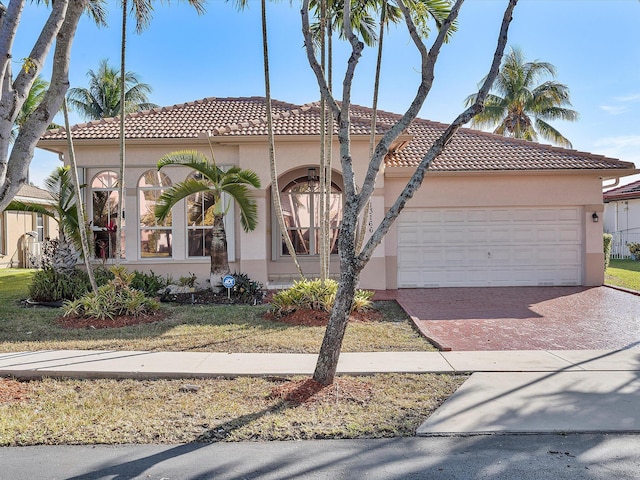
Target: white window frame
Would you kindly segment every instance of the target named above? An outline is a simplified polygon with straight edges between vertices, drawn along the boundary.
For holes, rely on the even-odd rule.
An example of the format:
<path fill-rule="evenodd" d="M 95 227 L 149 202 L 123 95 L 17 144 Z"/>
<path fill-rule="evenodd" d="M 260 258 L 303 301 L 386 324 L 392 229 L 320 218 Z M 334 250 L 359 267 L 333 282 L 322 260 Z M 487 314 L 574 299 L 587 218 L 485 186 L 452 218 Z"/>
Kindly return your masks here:
<path fill-rule="evenodd" d="M 157 225 L 151 226 L 142 224 L 141 199 L 141 192 L 150 191 L 157 191 L 161 193 L 172 185 L 171 178 L 163 172 L 160 172 L 155 169 L 149 169 L 142 173 L 139 178 L 136 187 L 137 209 L 136 208 L 138 230 L 137 241 L 137 249 L 138 259 L 142 261 L 164 259 L 174 259 L 174 236 L 173 221 L 168 225 Z M 142 232 L 146 230 L 155 231 L 170 231 L 171 245 L 170 255 L 156 255 L 142 256 Z M 167 185 L 139 186 L 145 175 L 150 172 L 160 175 L 168 181 Z"/>

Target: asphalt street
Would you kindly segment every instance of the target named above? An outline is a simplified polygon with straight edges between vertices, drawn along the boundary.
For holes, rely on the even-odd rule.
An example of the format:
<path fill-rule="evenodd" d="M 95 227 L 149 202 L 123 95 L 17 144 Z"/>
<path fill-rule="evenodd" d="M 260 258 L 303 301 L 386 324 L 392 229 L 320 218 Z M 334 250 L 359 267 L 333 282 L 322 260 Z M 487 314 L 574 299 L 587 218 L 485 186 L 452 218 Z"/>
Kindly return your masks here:
<path fill-rule="evenodd" d="M 78 480 L 101 479 L 191 480 L 200 479 L 232 480 L 249 479 L 416 479 L 445 480 L 506 479 L 529 480 L 554 479 L 621 480 L 640 479 L 640 435 L 602 434 L 548 435 L 494 435 L 356 440 L 327 440 L 282 442 L 167 445 L 93 446 L 43 446 L 0 448 L 0 477 L 4 480 Z"/>

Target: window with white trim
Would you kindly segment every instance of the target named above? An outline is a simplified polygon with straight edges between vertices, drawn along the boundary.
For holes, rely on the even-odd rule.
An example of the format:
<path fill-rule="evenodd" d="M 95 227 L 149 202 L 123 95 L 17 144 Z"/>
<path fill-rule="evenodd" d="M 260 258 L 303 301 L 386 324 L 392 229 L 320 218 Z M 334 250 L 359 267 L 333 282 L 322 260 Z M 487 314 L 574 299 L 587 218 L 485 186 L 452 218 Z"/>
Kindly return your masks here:
<path fill-rule="evenodd" d="M 288 235 L 291 239 L 297 255 L 318 255 L 320 250 L 320 183 L 316 180 L 310 180 L 306 177 L 301 177 L 285 186 L 280 194 L 285 223 Z M 329 212 L 330 218 L 330 245 L 332 254 L 337 254 L 337 240 L 343 212 L 343 201 L 341 189 L 332 181 Z M 282 238 L 279 255 L 288 255 L 286 244 Z"/>
<path fill-rule="evenodd" d="M 155 216 L 155 208 L 158 201 L 165 189 L 171 186 L 171 181 L 167 175 L 156 170 L 148 170 L 141 177 L 138 183 L 138 201 L 140 253 L 140 258 L 164 258 L 172 256 L 172 217 L 170 212 L 165 221 L 159 222 Z"/>
<path fill-rule="evenodd" d="M 94 241 L 95 257 L 104 259 L 115 257 L 117 222 L 119 200 L 118 183 L 118 173 L 111 171 L 106 171 L 100 173 L 94 177 L 91 183 L 92 207 L 92 229 Z M 121 239 L 122 251 L 124 248 L 124 234 L 122 234 Z M 122 230 L 124 231 L 124 217 Z M 123 250 L 120 257 L 124 256 Z"/>

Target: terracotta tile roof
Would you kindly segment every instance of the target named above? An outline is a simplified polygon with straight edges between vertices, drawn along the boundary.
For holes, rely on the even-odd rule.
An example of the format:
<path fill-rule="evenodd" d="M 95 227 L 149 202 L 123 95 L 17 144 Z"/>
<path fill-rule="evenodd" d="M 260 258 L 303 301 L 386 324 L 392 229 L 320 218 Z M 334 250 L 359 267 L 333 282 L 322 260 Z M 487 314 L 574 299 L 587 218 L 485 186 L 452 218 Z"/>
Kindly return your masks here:
<path fill-rule="evenodd" d="M 640 180 L 635 182 L 615 188 L 616 189 L 609 190 L 603 194 L 604 201 L 607 202 L 618 200 L 629 199 L 635 199 L 640 198 Z"/>
<path fill-rule="evenodd" d="M 429 168 L 434 171 L 541 170 L 592 169 L 633 169 L 633 164 L 602 156 L 518 140 L 470 129 L 461 129 L 454 137 L 445 151 Z M 263 97 L 248 97 L 244 98 L 207 98 L 193 102 L 150 110 L 128 115 L 126 125 L 127 139 L 182 139 L 197 138 L 203 131 L 215 136 L 261 136 L 267 134 L 265 101 Z M 278 101 L 272 101 L 275 135 L 303 135 L 318 136 L 320 131 L 320 109 L 317 102 L 301 106 Z M 432 141 L 447 127 L 443 124 L 418 118 L 406 132 L 412 139 L 402 148 L 389 154 L 386 163 L 388 167 L 412 167 L 417 165 L 430 146 Z M 72 126 L 74 140 L 117 139 L 119 130 L 118 118 L 111 118 Z M 369 135 L 372 110 L 366 107 L 352 106 L 352 135 Z M 379 110 L 376 128 L 378 135 L 386 130 L 401 116 Z M 50 130 L 41 139 L 42 147 L 50 140 L 58 140 L 66 138 L 64 129 Z"/>

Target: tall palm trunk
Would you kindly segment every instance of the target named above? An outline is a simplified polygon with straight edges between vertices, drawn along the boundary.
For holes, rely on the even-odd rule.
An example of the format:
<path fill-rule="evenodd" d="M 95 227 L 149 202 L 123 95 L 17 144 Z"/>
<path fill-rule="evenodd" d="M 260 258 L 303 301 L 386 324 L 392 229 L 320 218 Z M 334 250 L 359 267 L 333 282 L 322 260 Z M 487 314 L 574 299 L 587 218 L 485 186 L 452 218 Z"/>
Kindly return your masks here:
<path fill-rule="evenodd" d="M 379 39 L 377 53 L 376 68 L 374 80 L 374 84 L 372 110 L 371 126 L 369 150 L 369 159 L 373 158 L 375 144 L 377 117 L 377 110 L 381 69 L 382 55 L 386 17 L 386 9 L 383 4 L 381 12 L 379 34 Z M 370 199 L 365 206 L 359 231 L 358 230 L 356 245 L 356 253 L 360 253 L 367 228 L 371 224 L 372 228 L 372 207 Z"/>
<path fill-rule="evenodd" d="M 266 0 L 261 0 L 262 22 L 264 72 L 265 80 L 265 97 L 267 113 L 267 120 L 269 151 L 270 173 L 272 189 L 272 199 L 280 230 L 288 251 L 301 278 L 305 278 L 300 265 L 290 236 L 286 227 L 282 208 L 275 155 L 275 148 L 271 102 L 269 66 L 266 9 Z"/>
<path fill-rule="evenodd" d="M 123 250 L 122 245 L 125 187 L 125 89 L 126 55 L 127 2 L 127 0 L 122 0 L 122 22 L 121 45 L 120 89 L 120 119 L 119 128 L 120 141 L 119 160 L 118 197 L 118 207 L 115 256 L 116 260 L 116 264 L 119 264 L 121 256 Z"/>
<path fill-rule="evenodd" d="M 75 157 L 74 147 L 68 114 L 66 96 L 63 101 L 63 110 L 66 133 L 69 152 L 69 158 L 71 169 L 71 178 L 74 189 L 76 200 L 76 205 L 78 220 L 78 226 L 81 240 L 82 252 L 86 269 L 89 277 L 91 288 L 96 293 L 98 289 L 91 263 L 91 253 L 88 240 L 85 219 L 84 205 L 80 188 L 78 176 L 77 163 Z"/>
<path fill-rule="evenodd" d="M 211 230 L 212 234 L 211 245 L 211 252 L 210 256 L 211 260 L 210 278 L 211 284 L 211 288 L 215 289 L 216 282 L 223 276 L 229 273 L 228 253 L 226 235 L 224 224 L 224 214 L 214 214 L 214 223 Z"/>

